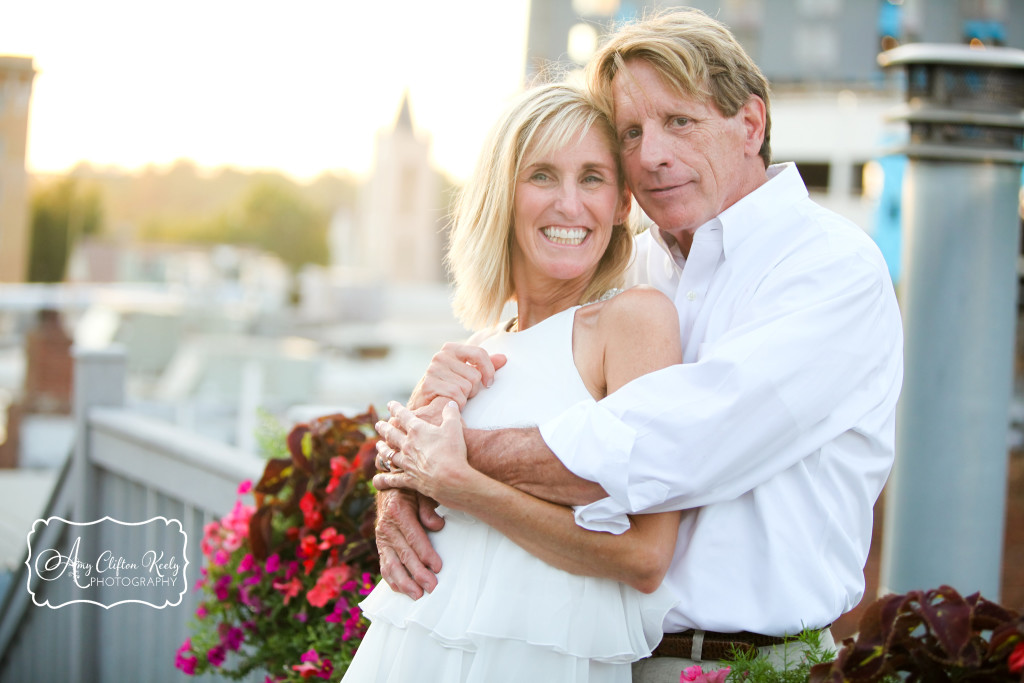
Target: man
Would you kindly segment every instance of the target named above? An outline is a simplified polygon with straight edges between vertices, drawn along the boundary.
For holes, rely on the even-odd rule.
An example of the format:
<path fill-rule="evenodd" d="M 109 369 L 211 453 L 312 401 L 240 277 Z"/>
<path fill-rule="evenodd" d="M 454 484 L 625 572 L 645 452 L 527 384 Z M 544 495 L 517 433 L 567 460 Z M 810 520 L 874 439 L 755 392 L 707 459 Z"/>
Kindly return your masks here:
<path fill-rule="evenodd" d="M 597 403 L 583 403 L 538 429 L 465 432 L 473 466 L 548 501 L 577 505 L 577 522 L 586 528 L 616 532 L 628 522 L 625 514 L 684 509 L 673 563 L 665 581 L 681 600 L 664 622 L 666 636 L 657 656 L 634 665 L 634 681 L 678 680 L 682 667 L 726 656 L 730 644 L 769 646 L 805 627 L 820 629 L 857 604 L 864 591 L 863 567 L 870 542 L 872 507 L 892 466 L 895 408 L 902 380 L 902 335 L 899 313 L 886 266 L 877 249 L 858 227 L 811 202 L 794 165 L 771 166 L 768 82 L 724 26 L 697 11 L 678 11 L 622 28 L 595 57 L 587 73 L 592 94 L 610 112 L 618 134 L 627 184 L 655 227 L 637 239 L 636 281 L 653 284 L 677 303 L 685 363 L 642 377 Z M 416 519 L 415 502 L 407 493 L 381 493 L 378 531 L 384 577 L 393 587 L 414 597 L 432 586 L 441 563 Z M 470 347 L 450 346 L 436 360 L 443 368 L 421 384 L 413 398 L 417 406 L 443 394 L 446 381 L 472 385 L 471 393 L 490 383 L 497 361 Z M 402 448 L 402 418 L 381 431 L 392 448 Z M 435 529 L 438 521 L 424 511 L 422 521 Z"/>

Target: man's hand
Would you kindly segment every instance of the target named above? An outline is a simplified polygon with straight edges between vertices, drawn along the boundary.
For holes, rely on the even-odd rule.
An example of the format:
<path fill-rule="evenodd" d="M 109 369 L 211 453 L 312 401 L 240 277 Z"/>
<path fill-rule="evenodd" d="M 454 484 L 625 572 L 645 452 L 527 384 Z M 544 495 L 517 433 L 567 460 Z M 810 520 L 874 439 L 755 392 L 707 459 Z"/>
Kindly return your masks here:
<path fill-rule="evenodd" d="M 441 558 L 433 548 L 425 532 L 425 528 L 435 531 L 441 528 L 445 522 L 435 513 L 432 502 L 412 491 L 393 489 L 378 492 L 376 500 L 377 506 L 376 537 L 382 576 L 392 589 L 417 600 L 425 592 L 432 592 L 437 584 L 437 575 L 442 565 Z"/>
<path fill-rule="evenodd" d="M 460 409 L 464 408 L 467 400 L 473 397 L 483 388 L 489 387 L 493 383 L 495 371 L 504 366 L 507 360 L 504 355 L 498 354 L 491 356 L 481 347 L 465 344 L 447 343 L 432 358 L 425 374 L 413 392 L 407 405 L 412 411 L 431 403 L 435 398 L 442 397 L 456 401 Z"/>

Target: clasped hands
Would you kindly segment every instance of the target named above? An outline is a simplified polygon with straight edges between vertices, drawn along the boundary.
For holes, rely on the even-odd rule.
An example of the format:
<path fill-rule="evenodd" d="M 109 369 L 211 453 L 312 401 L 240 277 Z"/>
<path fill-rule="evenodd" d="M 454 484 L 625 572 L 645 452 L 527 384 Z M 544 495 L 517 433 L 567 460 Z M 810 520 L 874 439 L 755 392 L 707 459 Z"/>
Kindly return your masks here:
<path fill-rule="evenodd" d="M 470 473 L 460 413 L 467 400 L 493 383 L 495 371 L 505 364 L 505 356 L 491 356 L 478 346 L 449 343 L 433 356 L 426 373 L 413 392 L 407 408 L 396 402 L 388 403 L 391 420 L 378 422 L 376 428 L 382 439 L 377 445 L 379 472 L 372 481 L 378 490 L 376 536 L 383 578 L 395 590 L 415 599 L 434 589 L 442 563 L 424 530 L 439 531 L 445 523 L 434 509 L 438 501 L 450 503 L 449 497 Z"/>

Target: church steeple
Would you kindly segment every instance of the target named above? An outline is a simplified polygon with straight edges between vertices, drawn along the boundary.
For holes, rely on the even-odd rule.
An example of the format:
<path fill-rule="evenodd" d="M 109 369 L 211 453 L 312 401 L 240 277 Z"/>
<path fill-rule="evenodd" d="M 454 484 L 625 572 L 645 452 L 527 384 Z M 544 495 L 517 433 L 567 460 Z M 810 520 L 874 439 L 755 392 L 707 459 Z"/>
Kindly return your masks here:
<path fill-rule="evenodd" d="M 395 131 L 406 131 L 410 133 L 414 132 L 411 114 L 409 93 L 407 89 L 403 95 L 403 99 L 400 111 L 396 120 L 395 127 Z"/>

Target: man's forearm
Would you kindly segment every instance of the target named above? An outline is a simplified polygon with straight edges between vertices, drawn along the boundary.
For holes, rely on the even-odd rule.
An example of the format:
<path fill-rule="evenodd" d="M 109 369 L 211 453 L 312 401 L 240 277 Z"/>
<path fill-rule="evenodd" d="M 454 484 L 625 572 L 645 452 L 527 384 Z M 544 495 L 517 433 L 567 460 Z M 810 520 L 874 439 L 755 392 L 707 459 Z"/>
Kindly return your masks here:
<path fill-rule="evenodd" d="M 568 470 L 547 446 L 541 437 L 538 428 L 521 428 L 517 429 L 484 430 L 464 429 L 470 464 L 480 472 L 539 498 L 563 505 L 584 505 L 606 497 L 604 489 L 598 484 L 578 477 Z"/>

